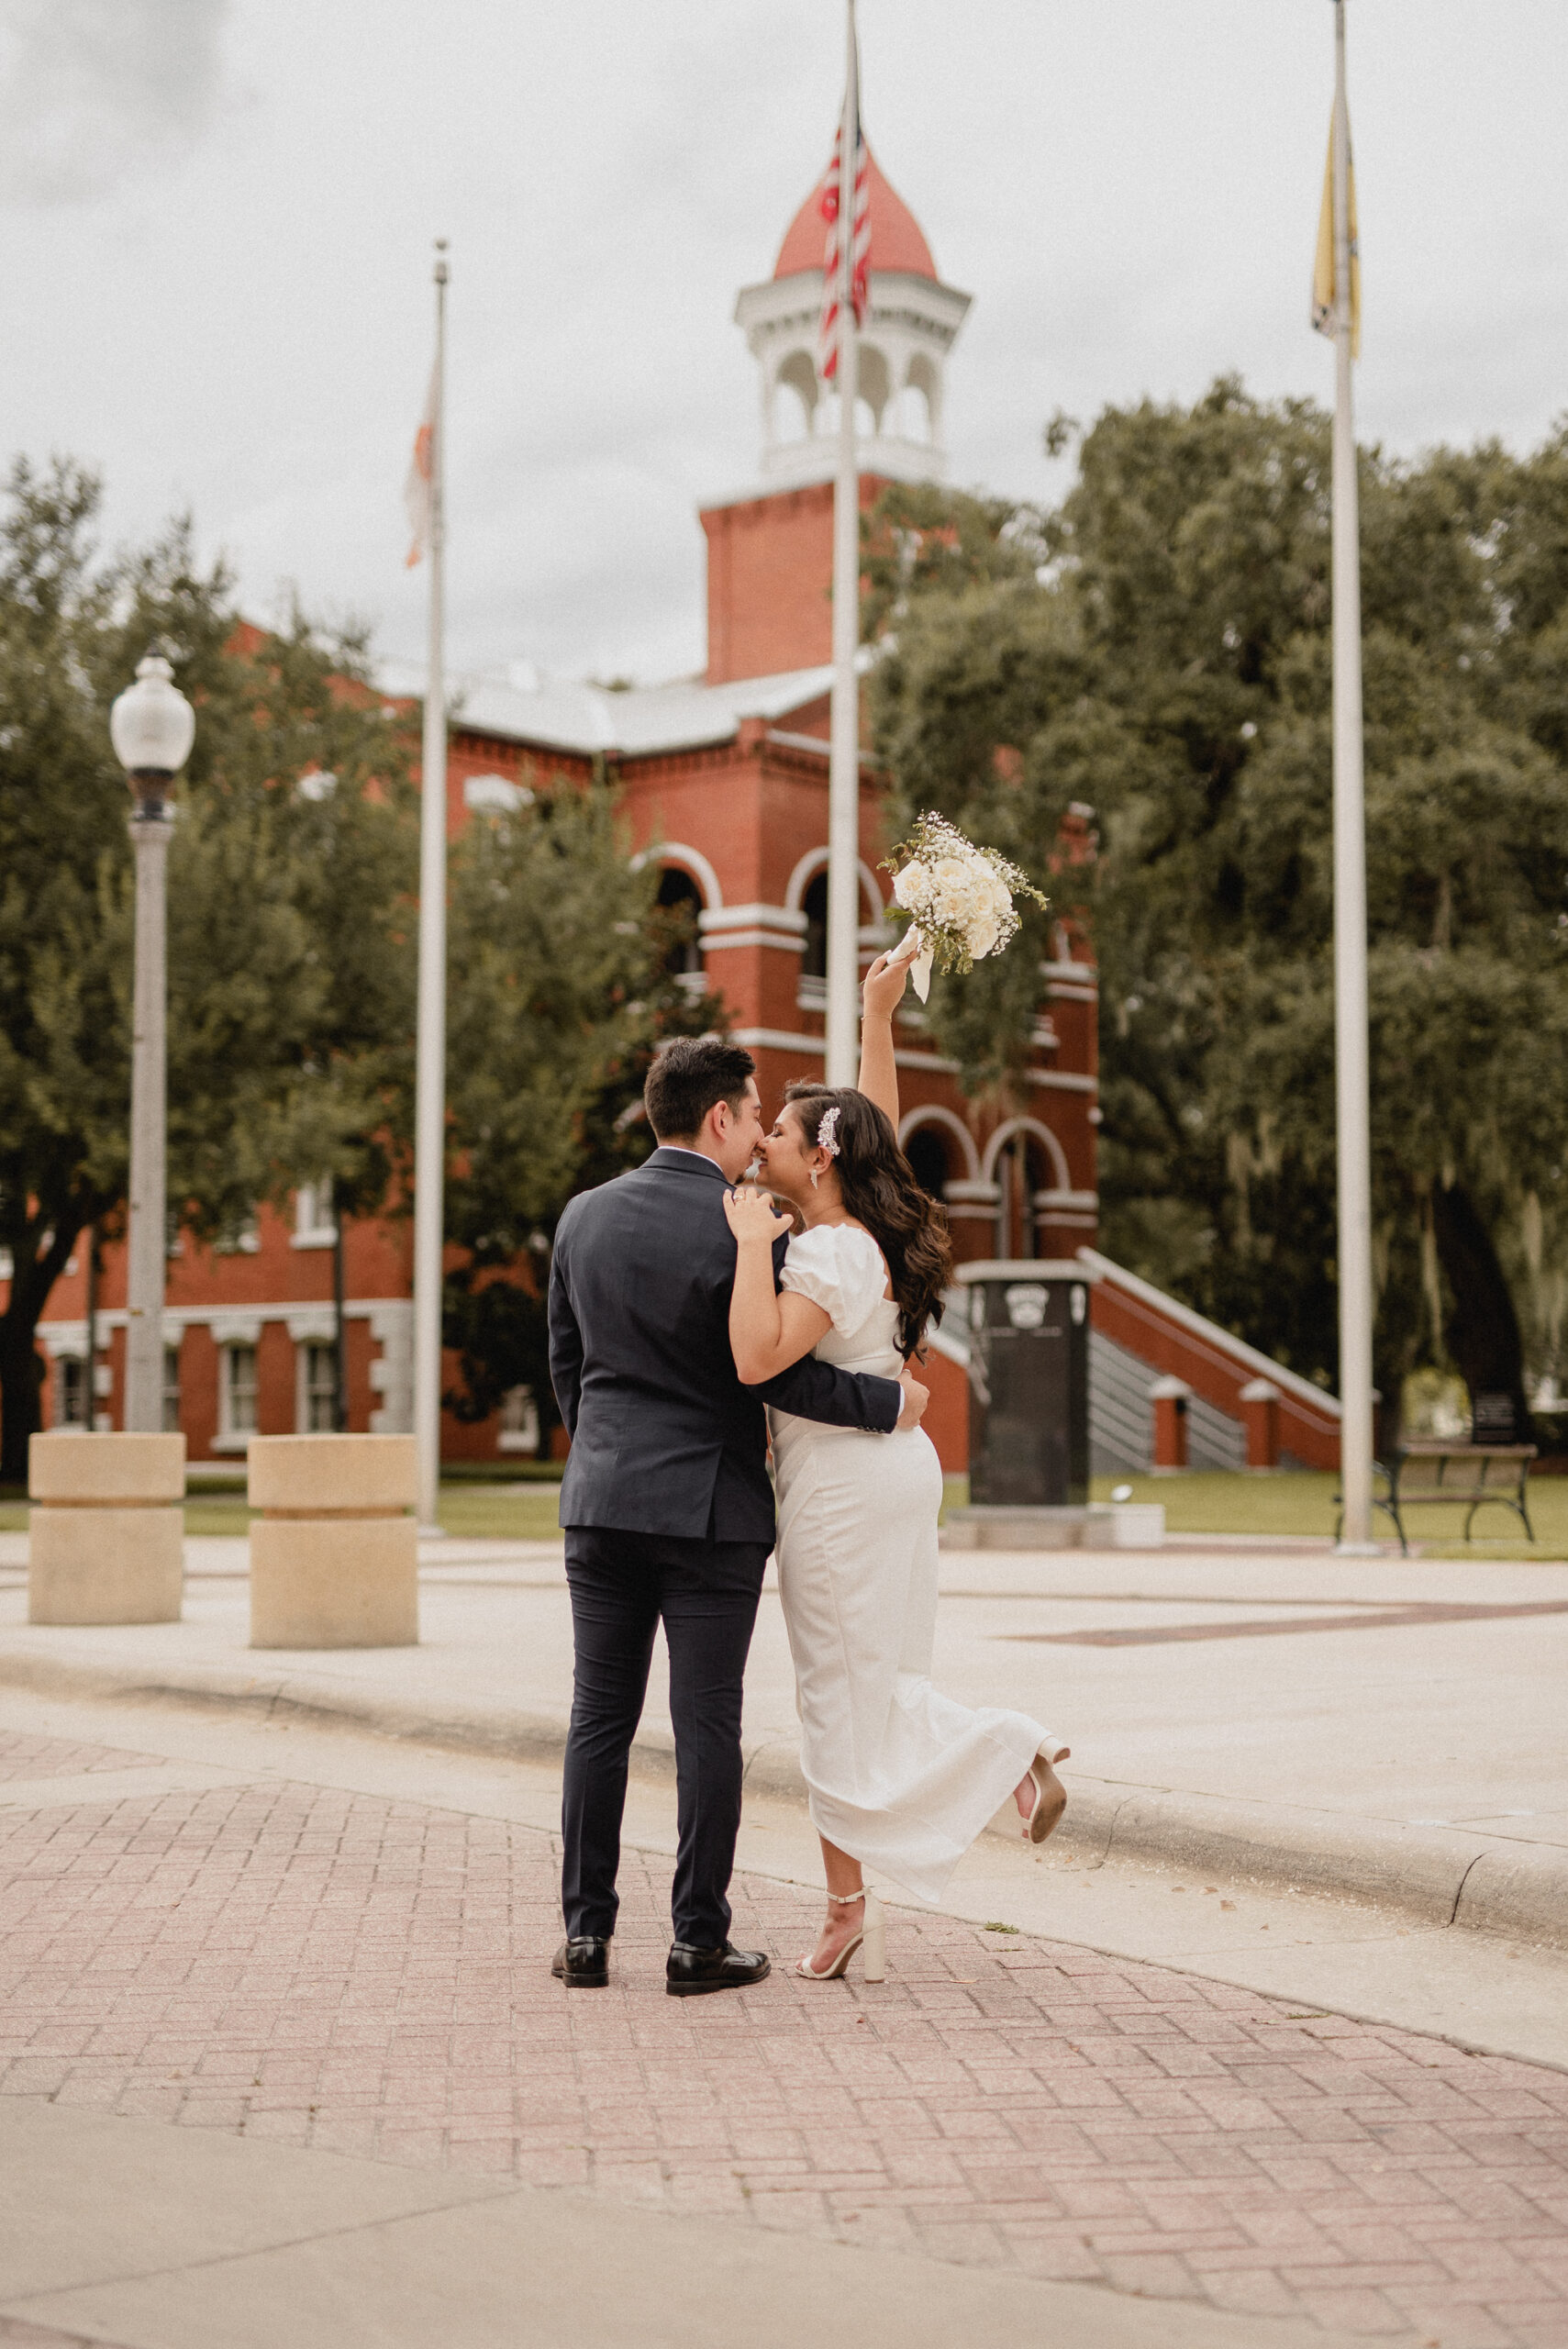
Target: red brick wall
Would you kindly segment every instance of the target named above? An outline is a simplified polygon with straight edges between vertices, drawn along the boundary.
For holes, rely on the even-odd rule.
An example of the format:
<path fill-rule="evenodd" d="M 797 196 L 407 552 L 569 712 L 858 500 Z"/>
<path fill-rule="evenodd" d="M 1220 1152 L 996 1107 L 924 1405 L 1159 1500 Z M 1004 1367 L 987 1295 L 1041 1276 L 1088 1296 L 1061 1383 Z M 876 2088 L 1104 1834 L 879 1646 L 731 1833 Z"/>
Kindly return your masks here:
<path fill-rule="evenodd" d="M 834 489 L 831 483 L 819 483 L 704 510 L 698 515 L 707 543 L 708 684 L 773 674 L 828 662 L 831 658 L 831 585 Z M 870 508 L 887 484 L 867 474 L 861 481 L 862 510 Z"/>
<path fill-rule="evenodd" d="M 962 1474 L 968 1467 L 968 1426 L 969 1387 L 966 1371 L 932 1348 L 923 1367 L 916 1365 L 917 1376 L 929 1387 L 930 1396 L 923 1424 L 939 1454 L 944 1474 Z"/>

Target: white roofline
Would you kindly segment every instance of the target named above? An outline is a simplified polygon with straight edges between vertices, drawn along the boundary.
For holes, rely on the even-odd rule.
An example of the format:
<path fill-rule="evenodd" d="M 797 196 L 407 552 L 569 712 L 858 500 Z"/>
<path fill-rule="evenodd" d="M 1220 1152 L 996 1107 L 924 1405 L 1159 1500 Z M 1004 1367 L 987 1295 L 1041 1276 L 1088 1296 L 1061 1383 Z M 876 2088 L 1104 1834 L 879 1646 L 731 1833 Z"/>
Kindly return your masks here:
<path fill-rule="evenodd" d="M 621 759 L 657 757 L 689 750 L 718 747 L 735 740 L 741 719 L 756 716 L 771 724 L 828 694 L 833 678 L 829 663 L 808 668 L 708 685 L 695 679 L 623 690 L 552 679 L 528 669 L 527 685 L 502 674 L 473 673 L 451 679 L 452 725 L 544 751 L 587 758 L 601 754 Z M 376 669 L 375 685 L 384 694 L 417 699 L 424 682 L 415 664 L 386 660 Z"/>

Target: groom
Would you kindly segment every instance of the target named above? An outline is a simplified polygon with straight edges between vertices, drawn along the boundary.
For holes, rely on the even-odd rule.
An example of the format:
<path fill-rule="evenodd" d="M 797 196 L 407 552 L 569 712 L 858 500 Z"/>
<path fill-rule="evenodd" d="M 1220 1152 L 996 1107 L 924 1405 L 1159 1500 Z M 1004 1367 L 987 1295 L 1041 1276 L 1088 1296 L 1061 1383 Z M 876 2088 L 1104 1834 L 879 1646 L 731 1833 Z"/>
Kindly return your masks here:
<path fill-rule="evenodd" d="M 727 1322 L 737 1253 L 722 1204 L 763 1138 L 752 1055 L 723 1038 L 677 1039 L 656 1060 L 645 1085 L 646 1111 L 659 1146 L 642 1167 L 571 1201 L 557 1231 L 549 1301 L 550 1378 L 572 1445 L 561 1497 L 574 1633 L 574 1692 L 564 1767 L 562 1900 L 566 1937 L 551 1970 L 569 1988 L 606 1984 L 629 1747 L 642 1710 L 655 1630 L 664 1624 L 676 1754 L 678 1838 L 666 1988 L 672 1996 L 699 1995 L 760 1982 L 770 1970 L 766 1955 L 730 1947 L 728 1892 L 740 1814 L 742 1677 L 774 1524 L 762 1401 L 814 1420 L 881 1432 L 918 1423 L 928 1395 L 917 1383 L 850 1375 L 807 1356 L 764 1386 L 742 1387 L 730 1352 Z"/>

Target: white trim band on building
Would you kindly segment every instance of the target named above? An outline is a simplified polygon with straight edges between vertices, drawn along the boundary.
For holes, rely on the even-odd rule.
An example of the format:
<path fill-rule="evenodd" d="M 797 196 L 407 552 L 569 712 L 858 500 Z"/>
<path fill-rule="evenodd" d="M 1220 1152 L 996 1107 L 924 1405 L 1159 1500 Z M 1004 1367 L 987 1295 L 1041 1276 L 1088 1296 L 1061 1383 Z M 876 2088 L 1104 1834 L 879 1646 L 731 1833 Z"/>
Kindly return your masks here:
<path fill-rule="evenodd" d="M 767 930 L 782 933 L 773 942 L 795 948 L 806 936 L 809 923 L 805 912 L 761 902 L 735 906 L 717 907 L 699 913 L 697 926 L 699 937 L 714 944 L 733 942 L 724 933 L 749 929 Z"/>
<path fill-rule="evenodd" d="M 741 1028 L 732 1031 L 732 1041 L 750 1050 L 774 1050 L 825 1055 L 825 1038 L 768 1028 Z M 1027 1082 L 1038 1088 L 1092 1095 L 1097 1093 L 1097 1077 L 1063 1072 L 1029 1070 L 1024 1072 Z M 962 1063 L 934 1053 L 898 1049 L 895 1055 L 896 1065 L 942 1074 L 959 1074 Z"/>

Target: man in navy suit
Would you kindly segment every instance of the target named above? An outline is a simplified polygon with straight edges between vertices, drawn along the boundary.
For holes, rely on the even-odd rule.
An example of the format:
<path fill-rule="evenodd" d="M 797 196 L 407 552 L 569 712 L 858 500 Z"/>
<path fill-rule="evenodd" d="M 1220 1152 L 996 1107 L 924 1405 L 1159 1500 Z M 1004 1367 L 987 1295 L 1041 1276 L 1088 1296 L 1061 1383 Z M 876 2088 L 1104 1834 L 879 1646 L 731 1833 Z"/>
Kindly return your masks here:
<path fill-rule="evenodd" d="M 770 1970 L 766 1955 L 730 1947 L 728 1892 L 740 1814 L 742 1676 L 775 1524 L 763 1406 L 767 1400 L 799 1417 L 883 1433 L 918 1423 L 928 1393 L 906 1374 L 901 1382 L 846 1373 L 807 1356 L 766 1386 L 743 1387 L 735 1372 L 727 1330 L 736 1251 L 722 1203 L 754 1155 L 763 1131 L 751 1054 L 720 1037 L 676 1040 L 654 1062 L 644 1094 L 657 1148 L 643 1166 L 570 1202 L 557 1231 L 549 1301 L 551 1382 L 572 1444 L 561 1497 L 574 1632 L 574 1692 L 564 1767 L 562 1904 L 567 1935 L 551 1969 L 569 1987 L 606 1984 L 629 1748 L 642 1710 L 656 1626 L 664 1623 L 678 1774 L 678 1842 L 666 1987 L 671 1995 L 697 1995 L 761 1981 Z"/>

